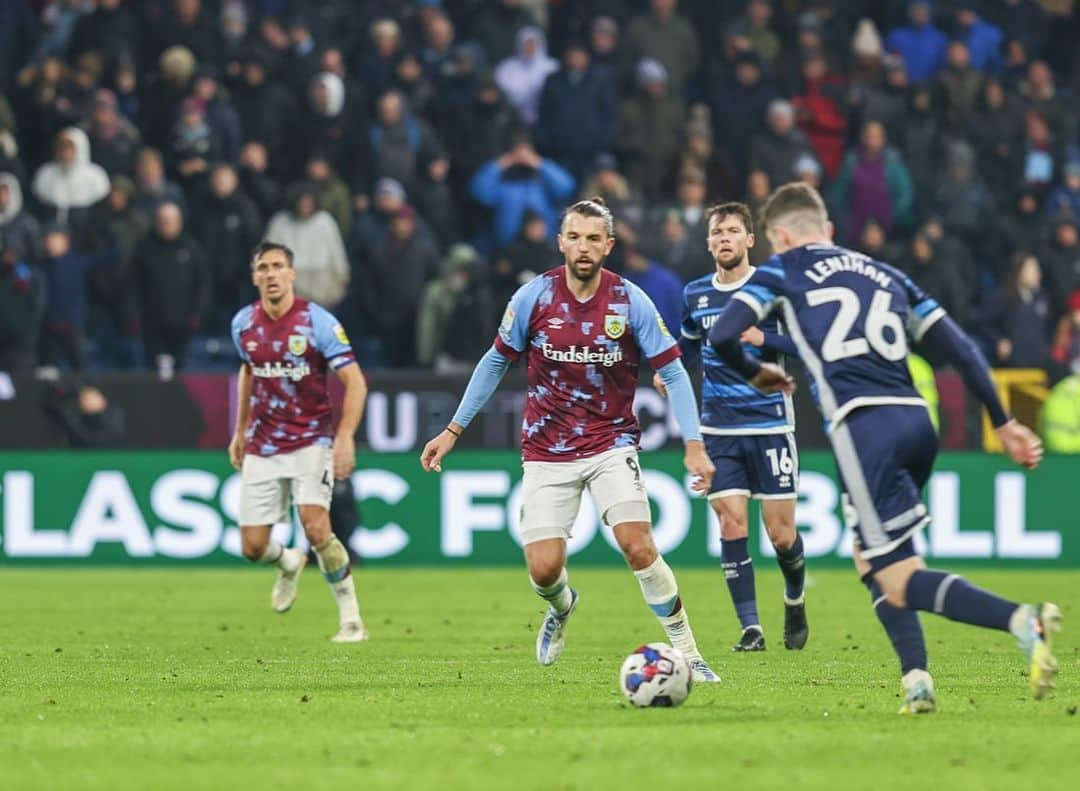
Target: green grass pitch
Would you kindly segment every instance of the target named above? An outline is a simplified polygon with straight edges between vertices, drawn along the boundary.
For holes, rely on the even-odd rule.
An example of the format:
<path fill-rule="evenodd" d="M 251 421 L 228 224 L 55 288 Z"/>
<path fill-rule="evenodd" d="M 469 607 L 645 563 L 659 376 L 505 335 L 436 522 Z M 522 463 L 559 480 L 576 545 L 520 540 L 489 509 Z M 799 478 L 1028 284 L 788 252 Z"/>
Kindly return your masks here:
<path fill-rule="evenodd" d="M 629 787 L 837 789 L 1047 789 L 1073 787 L 1080 772 L 1080 641 L 1072 605 L 1080 593 L 1080 571 L 970 571 L 973 582 L 1023 600 L 1055 599 L 1066 611 L 1065 631 L 1056 644 L 1062 670 L 1055 696 L 1039 703 L 1028 698 L 1022 660 L 1010 637 L 924 617 L 940 709 L 936 716 L 899 717 L 898 667 L 853 571 L 810 571 L 811 642 L 801 654 L 782 649 L 779 572 L 758 563 L 758 590 L 770 650 L 761 655 L 730 654 L 738 630 L 719 570 L 676 570 L 700 644 L 725 681 L 695 687 L 685 706 L 674 710 L 634 710 L 624 703 L 615 681 L 620 662 L 638 643 L 664 639 L 629 571 L 570 569 L 582 603 L 569 628 L 566 652 L 556 666 L 541 669 L 532 657 L 540 609 L 522 569 L 360 569 L 355 576 L 372 641 L 344 647 L 327 642 L 337 623 L 330 594 L 316 571 L 305 572 L 297 606 L 283 617 L 268 608 L 272 573 L 239 565 L 231 570 L 5 569 L 0 575 L 0 783 L 5 789 L 410 788 L 596 789 Z"/>

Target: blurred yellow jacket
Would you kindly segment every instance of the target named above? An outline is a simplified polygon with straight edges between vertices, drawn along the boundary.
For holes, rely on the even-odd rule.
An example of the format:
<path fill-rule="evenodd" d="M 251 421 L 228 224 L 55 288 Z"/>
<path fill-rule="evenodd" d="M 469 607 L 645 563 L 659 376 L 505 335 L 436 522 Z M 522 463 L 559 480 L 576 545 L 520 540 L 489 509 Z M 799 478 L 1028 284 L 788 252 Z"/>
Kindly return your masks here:
<path fill-rule="evenodd" d="M 933 369 L 927 361 L 918 355 L 908 353 L 908 367 L 915 387 L 921 397 L 926 401 L 931 420 L 936 432 L 940 432 L 939 417 L 939 396 Z"/>
<path fill-rule="evenodd" d="M 1080 374 L 1075 374 L 1065 378 L 1052 388 L 1043 406 L 1042 415 L 1042 433 L 1047 451 L 1059 453 L 1080 453 Z"/>

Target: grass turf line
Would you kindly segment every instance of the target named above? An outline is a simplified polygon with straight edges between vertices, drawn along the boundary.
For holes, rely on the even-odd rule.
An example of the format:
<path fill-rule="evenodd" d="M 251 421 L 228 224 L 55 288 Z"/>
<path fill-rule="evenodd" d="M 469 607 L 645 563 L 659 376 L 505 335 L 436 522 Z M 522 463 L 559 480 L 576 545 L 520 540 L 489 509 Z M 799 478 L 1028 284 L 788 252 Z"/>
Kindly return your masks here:
<path fill-rule="evenodd" d="M 970 571 L 971 581 L 1022 600 L 1054 599 L 1064 607 L 1067 627 L 1056 648 L 1063 667 L 1056 696 L 1041 703 L 1028 699 L 1023 663 L 1009 636 L 923 616 L 941 712 L 931 717 L 902 718 L 897 664 L 853 571 L 812 572 L 808 600 L 812 636 L 805 652 L 783 650 L 780 573 L 759 563 L 759 604 L 770 649 L 763 654 L 732 655 L 738 626 L 719 570 L 676 570 L 699 643 L 725 682 L 697 686 L 681 709 L 637 711 L 624 704 L 615 679 L 620 662 L 638 643 L 664 639 L 629 571 L 570 569 L 583 601 L 568 630 L 567 649 L 557 666 L 542 669 L 534 661 L 534 640 L 542 609 L 521 569 L 360 569 L 355 577 L 372 642 L 356 645 L 331 645 L 337 621 L 331 596 L 317 573 L 305 572 L 295 610 L 281 617 L 269 608 L 269 570 L 5 569 L 0 576 L 0 787 L 13 789 L 240 788 L 452 788 L 591 789 L 669 782 L 682 787 L 913 788 L 921 782 L 952 788 L 1007 789 L 1054 786 L 1080 771 L 1080 657 L 1070 605 L 1080 589 L 1080 571 Z"/>

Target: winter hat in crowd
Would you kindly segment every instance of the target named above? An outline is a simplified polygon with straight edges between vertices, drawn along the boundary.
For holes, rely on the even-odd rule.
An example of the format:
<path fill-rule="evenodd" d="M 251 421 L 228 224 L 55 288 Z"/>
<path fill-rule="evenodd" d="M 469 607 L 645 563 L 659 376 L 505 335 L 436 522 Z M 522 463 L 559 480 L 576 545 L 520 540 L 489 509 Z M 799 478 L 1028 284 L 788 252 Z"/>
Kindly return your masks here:
<path fill-rule="evenodd" d="M 858 24 L 852 40 L 852 51 L 856 56 L 869 57 L 881 57 L 884 52 L 882 39 L 873 21 L 864 17 Z"/>
<path fill-rule="evenodd" d="M 178 45 L 166 49 L 161 55 L 159 61 L 159 68 L 162 74 L 174 82 L 179 83 L 187 82 L 194 73 L 196 66 L 196 58 L 187 47 Z"/>
<path fill-rule="evenodd" d="M 662 83 L 666 84 L 668 81 L 668 74 L 667 70 L 659 60 L 652 58 L 644 58 L 638 62 L 636 72 L 638 84 L 643 87 L 656 83 Z"/>
<path fill-rule="evenodd" d="M 406 200 L 406 192 L 402 184 L 398 181 L 392 178 L 381 178 L 376 182 L 375 189 L 376 196 L 381 195 L 385 195 L 393 197 L 402 202 Z"/>

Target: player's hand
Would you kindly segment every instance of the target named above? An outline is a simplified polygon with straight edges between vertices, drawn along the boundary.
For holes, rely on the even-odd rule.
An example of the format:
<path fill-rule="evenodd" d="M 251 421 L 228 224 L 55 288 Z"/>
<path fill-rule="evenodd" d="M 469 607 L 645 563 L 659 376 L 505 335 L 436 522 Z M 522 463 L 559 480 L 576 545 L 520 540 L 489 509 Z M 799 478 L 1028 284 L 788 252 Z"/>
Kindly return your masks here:
<path fill-rule="evenodd" d="M 237 470 L 241 470 L 243 462 L 246 440 L 242 433 L 235 433 L 229 443 L 228 452 L 231 465 Z"/>
<path fill-rule="evenodd" d="M 756 347 L 761 347 L 764 343 L 764 332 L 757 327 L 750 327 L 741 334 L 740 341 Z"/>
<path fill-rule="evenodd" d="M 1015 419 L 1011 419 L 1004 425 L 996 429 L 996 434 L 1006 453 L 1013 461 L 1030 470 L 1035 469 L 1042 460 L 1044 450 L 1042 441 L 1035 433 Z"/>
<path fill-rule="evenodd" d="M 658 373 L 654 373 L 653 382 L 654 389 L 663 397 L 667 399 L 667 389 L 662 378 Z"/>
<path fill-rule="evenodd" d="M 356 458 L 355 439 L 350 435 L 343 436 L 339 435 L 334 439 L 332 458 L 333 473 L 335 480 L 342 480 L 348 478 L 355 468 Z"/>
<path fill-rule="evenodd" d="M 780 392 L 791 395 L 795 390 L 795 383 L 793 377 L 787 374 L 782 368 L 775 364 L 766 362 L 761 364 L 759 372 L 748 383 L 761 392 L 766 394 Z"/>
<path fill-rule="evenodd" d="M 427 443 L 422 452 L 420 459 L 422 468 L 428 472 L 442 472 L 441 461 L 455 446 L 457 438 L 449 431 L 444 429 L 441 433 Z"/>
<path fill-rule="evenodd" d="M 690 487 L 695 493 L 704 495 L 710 490 L 715 469 L 705 450 L 704 441 L 698 440 L 686 441 L 684 463 L 686 469 L 692 476 Z"/>

